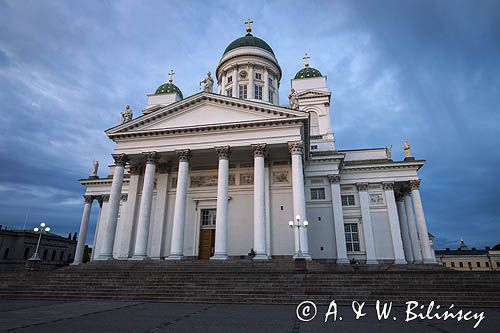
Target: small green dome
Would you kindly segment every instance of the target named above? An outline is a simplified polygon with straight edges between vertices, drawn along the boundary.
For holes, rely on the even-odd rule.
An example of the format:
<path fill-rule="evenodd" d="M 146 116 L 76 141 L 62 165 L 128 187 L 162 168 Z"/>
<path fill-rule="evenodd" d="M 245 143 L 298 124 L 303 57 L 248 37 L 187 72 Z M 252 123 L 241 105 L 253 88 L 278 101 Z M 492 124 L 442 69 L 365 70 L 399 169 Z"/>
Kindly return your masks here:
<path fill-rule="evenodd" d="M 295 79 L 300 79 L 316 77 L 322 77 L 322 75 L 320 71 L 314 68 L 310 67 L 306 67 L 297 72 L 297 73 L 294 78 Z"/>
<path fill-rule="evenodd" d="M 178 94 L 181 99 L 183 99 L 183 95 L 180 89 L 175 85 L 171 82 L 170 82 L 163 84 L 156 89 L 155 95 L 161 94 L 165 94 L 174 93 Z"/>
<path fill-rule="evenodd" d="M 223 55 L 234 49 L 242 47 L 255 47 L 263 49 L 269 52 L 274 56 L 274 53 L 271 47 L 263 40 L 259 38 L 254 36 L 250 33 L 248 33 L 243 37 L 241 37 L 235 40 L 229 44 L 225 50 Z"/>

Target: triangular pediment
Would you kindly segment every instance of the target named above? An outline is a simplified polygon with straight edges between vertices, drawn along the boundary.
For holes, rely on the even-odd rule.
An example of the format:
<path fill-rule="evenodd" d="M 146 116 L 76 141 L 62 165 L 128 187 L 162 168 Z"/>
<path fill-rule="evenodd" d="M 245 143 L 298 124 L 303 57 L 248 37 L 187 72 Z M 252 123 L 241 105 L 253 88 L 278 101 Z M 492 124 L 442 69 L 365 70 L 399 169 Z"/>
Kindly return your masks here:
<path fill-rule="evenodd" d="M 324 97 L 328 97 L 330 96 L 330 92 L 317 90 L 308 90 L 298 93 L 298 97 L 301 98 L 311 98 Z"/>
<path fill-rule="evenodd" d="M 237 124 L 250 124 L 283 121 L 302 118 L 307 119 L 307 115 L 305 112 L 293 110 L 273 105 L 245 100 L 208 93 L 200 93 L 186 99 L 158 109 L 150 113 L 137 118 L 133 120 L 110 129 L 105 132 L 109 135 L 113 136 L 118 134 L 154 131 L 163 130 L 172 130 L 197 127 L 195 128 L 211 127 L 220 125 Z"/>

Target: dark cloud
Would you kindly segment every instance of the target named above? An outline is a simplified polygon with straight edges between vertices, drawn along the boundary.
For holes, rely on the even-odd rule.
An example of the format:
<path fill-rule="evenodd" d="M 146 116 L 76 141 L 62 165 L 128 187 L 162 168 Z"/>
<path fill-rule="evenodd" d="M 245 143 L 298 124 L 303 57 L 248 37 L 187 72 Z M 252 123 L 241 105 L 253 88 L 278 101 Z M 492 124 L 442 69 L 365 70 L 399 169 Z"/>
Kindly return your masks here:
<path fill-rule="evenodd" d="M 101 161 L 101 175 L 105 174 L 113 144 L 102 132 L 116 124 L 123 106 L 129 103 L 137 115 L 144 106 L 147 94 L 166 81 L 170 67 L 176 70 L 175 81 L 186 97 L 199 91 L 198 82 L 208 70 L 214 70 L 227 44 L 244 33 L 243 21 L 249 16 L 255 21 L 254 33 L 272 46 L 282 67 L 281 102 L 285 103 L 290 78 L 302 67 L 302 54 L 307 51 L 312 55 L 311 64 L 327 76 L 333 95 L 333 125 L 339 149 L 394 145 L 394 158 L 402 158 L 401 144 L 404 138 L 409 138 L 415 156 L 429 161 L 421 171 L 423 198 L 429 227 L 439 247 L 457 247 L 462 236 L 470 246 L 480 247 L 499 243 L 500 219 L 498 187 L 500 156 L 499 143 L 500 103 L 500 3 L 493 1 L 424 1 L 414 2 L 388 1 L 318 1 L 306 4 L 295 2 L 259 2 L 252 6 L 224 1 L 210 2 L 175 2 L 151 1 L 146 4 L 132 1 L 101 2 L 4 1 L 0 3 L 0 187 L 0 224 L 22 228 L 29 210 L 28 226 L 43 220 L 56 226 L 52 229 L 63 234 L 78 229 L 82 211 L 81 196 L 83 189 L 76 180 L 89 174 L 93 158 Z M 95 222 L 97 211 L 95 207 L 92 215 Z"/>

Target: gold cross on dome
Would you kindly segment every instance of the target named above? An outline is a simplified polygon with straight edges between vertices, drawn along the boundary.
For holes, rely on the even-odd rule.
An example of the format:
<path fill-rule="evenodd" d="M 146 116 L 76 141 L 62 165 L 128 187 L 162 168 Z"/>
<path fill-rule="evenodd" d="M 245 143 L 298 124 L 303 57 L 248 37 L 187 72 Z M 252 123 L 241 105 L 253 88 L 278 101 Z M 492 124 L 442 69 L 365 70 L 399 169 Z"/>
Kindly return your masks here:
<path fill-rule="evenodd" d="M 173 81 L 173 77 L 175 73 L 172 69 L 171 69 L 169 73 L 168 72 L 169 78 L 169 82 L 172 83 Z"/>
<path fill-rule="evenodd" d="M 247 25 L 246 29 L 247 33 L 251 33 L 252 30 L 251 25 L 251 24 L 255 23 L 251 20 L 250 21 L 250 17 L 248 20 L 244 22 L 246 25 L 247 23 Z"/>
<path fill-rule="evenodd" d="M 307 61 L 311 58 L 307 55 L 309 54 L 306 52 L 304 57 L 303 58 L 305 67 L 309 67 L 309 61 Z"/>

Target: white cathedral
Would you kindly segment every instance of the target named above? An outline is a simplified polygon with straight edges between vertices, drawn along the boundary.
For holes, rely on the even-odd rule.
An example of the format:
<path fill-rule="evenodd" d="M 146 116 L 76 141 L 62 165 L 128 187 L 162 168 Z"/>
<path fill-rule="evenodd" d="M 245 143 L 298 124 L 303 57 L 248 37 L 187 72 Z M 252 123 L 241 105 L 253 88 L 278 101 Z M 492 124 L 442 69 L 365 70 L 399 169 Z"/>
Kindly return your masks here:
<path fill-rule="evenodd" d="M 141 116 L 133 119 L 129 106 L 122 114 L 122 123 L 106 131 L 107 136 L 116 144 L 113 155 L 114 161 L 106 178 L 98 178 L 96 162 L 91 176 L 79 182 L 85 186 L 85 203 L 74 264 L 81 264 L 89 223 L 92 203 L 95 199 L 100 204 L 91 260 L 153 260 L 208 259 L 223 260 L 251 256 L 255 261 L 282 258 L 329 259 L 345 265 L 352 260 L 368 264 L 432 264 L 436 261 L 430 243 L 419 188 L 420 182 L 418 171 L 426 161 L 414 159 L 405 142 L 405 160 L 394 161 L 388 148 L 341 150 L 336 147 L 331 122 L 331 93 L 328 89 L 326 76 L 309 65 L 306 53 L 304 66 L 292 80 L 288 106 L 279 105 L 279 90 L 282 71 L 271 47 L 263 40 L 251 34 L 251 21 L 247 21 L 247 34 L 227 46 L 214 73 L 219 89 L 213 94 L 213 80 L 209 73 L 203 83 L 203 91 L 185 98 L 173 81 L 173 71 L 168 81 L 147 97 L 147 104 Z"/>

